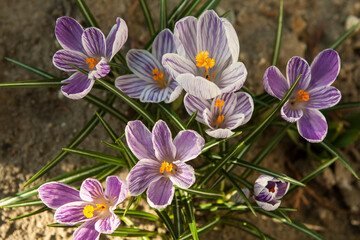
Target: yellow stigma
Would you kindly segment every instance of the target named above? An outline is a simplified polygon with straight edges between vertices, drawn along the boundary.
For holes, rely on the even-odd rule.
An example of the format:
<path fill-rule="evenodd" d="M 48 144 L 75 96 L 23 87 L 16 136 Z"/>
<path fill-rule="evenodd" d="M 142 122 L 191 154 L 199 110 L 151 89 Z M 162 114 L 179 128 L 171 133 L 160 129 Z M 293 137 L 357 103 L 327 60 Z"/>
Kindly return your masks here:
<path fill-rule="evenodd" d="M 86 58 L 86 64 L 89 64 L 89 68 L 92 69 L 99 63 L 100 59 L 98 57 L 97 59 L 93 58 Z"/>
<path fill-rule="evenodd" d="M 164 75 L 162 71 L 158 71 L 160 70 L 157 68 L 155 68 L 152 73 L 153 73 L 153 79 L 158 82 L 158 83 L 161 88 L 165 88 L 165 85 L 166 81 L 164 77 Z"/>
<path fill-rule="evenodd" d="M 215 103 L 215 107 L 218 107 L 219 109 L 219 113 L 218 117 L 216 121 L 216 124 L 221 124 L 224 120 L 224 115 L 221 115 L 222 108 L 225 103 L 226 102 L 220 99 L 217 99 Z"/>
<path fill-rule="evenodd" d="M 83 214 L 88 218 L 94 217 L 93 216 L 95 211 L 99 212 L 104 211 L 107 207 L 105 203 L 99 203 L 101 204 L 96 204 L 97 208 L 95 208 L 91 205 L 86 205 L 83 210 Z"/>
<path fill-rule="evenodd" d="M 208 51 L 200 51 L 196 56 L 196 66 L 200 67 L 204 67 L 205 69 L 204 77 L 208 80 L 212 80 L 214 79 L 216 72 L 216 70 L 213 74 L 211 79 L 210 79 L 209 72 L 209 68 L 211 68 L 215 66 L 215 60 L 214 58 L 210 58 L 208 57 L 209 53 Z"/>
<path fill-rule="evenodd" d="M 309 98 L 309 93 L 307 92 L 302 91 L 304 90 L 299 90 L 296 97 L 295 102 L 296 102 L 300 103 L 304 101 L 309 101 L 310 97 Z"/>
<path fill-rule="evenodd" d="M 164 161 L 162 164 L 162 165 L 159 170 L 160 173 L 164 173 L 164 171 L 166 171 L 173 174 L 172 170 L 174 170 L 173 166 L 170 162 L 170 165 L 168 162 Z"/>

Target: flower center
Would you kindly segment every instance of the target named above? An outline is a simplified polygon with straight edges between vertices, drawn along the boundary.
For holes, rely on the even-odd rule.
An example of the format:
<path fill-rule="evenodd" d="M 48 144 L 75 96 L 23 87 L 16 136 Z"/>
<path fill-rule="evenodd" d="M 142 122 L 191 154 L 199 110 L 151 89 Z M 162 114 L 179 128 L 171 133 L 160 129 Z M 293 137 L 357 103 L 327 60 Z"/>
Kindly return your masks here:
<path fill-rule="evenodd" d="M 96 212 L 100 212 L 106 210 L 107 207 L 105 203 L 99 203 L 101 204 L 96 204 L 97 208 L 95 208 L 91 205 L 86 205 L 83 210 L 83 214 L 88 218 L 94 217 L 93 216 L 95 211 Z"/>
<path fill-rule="evenodd" d="M 226 102 L 220 99 L 217 99 L 215 103 L 215 107 L 218 107 L 219 109 L 219 113 L 218 117 L 216 121 L 216 124 L 221 124 L 224 120 L 224 115 L 221 115 L 222 108 L 225 103 Z"/>
<path fill-rule="evenodd" d="M 167 171 L 169 173 L 174 174 L 174 171 L 172 170 L 175 170 L 173 164 L 171 163 L 169 164 L 168 162 L 164 161 L 162 164 L 162 165 L 159 170 L 160 173 L 164 173 L 164 171 Z"/>
<path fill-rule="evenodd" d="M 163 72 L 161 71 L 157 68 L 155 68 L 152 73 L 153 73 L 153 79 L 158 82 L 158 83 L 161 88 L 165 88 L 165 86 L 166 80 L 165 80 Z"/>
<path fill-rule="evenodd" d="M 97 59 L 93 58 L 86 58 L 86 64 L 89 64 L 89 68 L 92 69 L 99 63 L 100 59 L 98 57 Z"/>
<path fill-rule="evenodd" d="M 214 72 L 211 79 L 210 80 L 209 72 L 209 68 L 211 68 L 215 66 L 215 60 L 214 58 L 210 58 L 208 57 L 209 53 L 208 51 L 200 51 L 196 56 L 196 66 L 205 68 L 204 77 L 205 78 L 210 81 L 211 81 L 214 79 L 216 72 L 215 70 Z"/>
<path fill-rule="evenodd" d="M 307 92 L 302 91 L 304 90 L 299 90 L 296 97 L 293 101 L 297 103 L 300 103 L 305 101 L 309 101 L 310 97 L 309 98 L 309 93 Z"/>
<path fill-rule="evenodd" d="M 274 193 L 275 191 L 275 184 L 272 188 L 268 189 L 269 191 L 270 192 Z"/>

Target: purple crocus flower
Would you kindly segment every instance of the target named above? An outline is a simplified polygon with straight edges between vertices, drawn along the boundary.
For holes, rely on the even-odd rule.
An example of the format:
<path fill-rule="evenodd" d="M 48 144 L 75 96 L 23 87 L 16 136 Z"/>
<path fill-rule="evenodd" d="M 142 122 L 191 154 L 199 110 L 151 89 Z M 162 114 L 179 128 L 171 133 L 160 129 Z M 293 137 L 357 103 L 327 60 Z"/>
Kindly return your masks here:
<path fill-rule="evenodd" d="M 169 103 L 175 100 L 182 93 L 182 88 L 164 69 L 161 63 L 161 60 L 164 54 L 169 53 L 176 53 L 174 37 L 170 30 L 165 29 L 156 36 L 152 48 L 152 54 L 145 50 L 131 49 L 127 54 L 126 58 L 129 68 L 134 74 L 119 76 L 115 82 L 115 86 L 132 98 L 138 98 L 142 102 L 158 102 L 165 101 L 165 103 Z"/>
<path fill-rule="evenodd" d="M 94 27 L 90 27 L 83 30 L 82 26 L 75 20 L 69 17 L 61 17 L 57 19 L 55 30 L 56 37 L 63 49 L 56 52 L 53 58 L 53 63 L 58 69 L 69 72 L 76 72 L 67 79 L 62 81 L 70 83 L 61 87 L 62 93 L 67 97 L 73 99 L 78 99 L 82 98 L 88 94 L 92 88 L 95 79 L 101 78 L 107 75 L 110 71 L 110 66 L 107 64 L 120 49 L 127 39 L 128 31 L 125 21 L 120 18 L 117 18 L 117 22 L 112 28 L 106 39 L 102 31 Z M 69 63 L 89 72 L 88 75 L 83 74 L 68 64 Z"/>
<path fill-rule="evenodd" d="M 176 39 L 182 44 L 178 44 L 178 54 L 173 53 L 165 54 L 162 60 L 164 67 L 171 75 L 184 89 L 188 93 L 202 99 L 211 99 L 223 93 L 233 92 L 239 89 L 243 86 L 247 75 L 247 71 L 243 63 L 238 62 L 239 50 L 240 49 L 237 35 L 233 27 L 229 21 L 224 18 L 219 18 L 217 14 L 212 10 L 204 12 L 199 19 L 191 16 L 183 18 L 176 23 L 174 33 Z"/>
<path fill-rule="evenodd" d="M 206 133 L 211 136 L 217 138 L 227 138 L 234 134 L 232 130 L 248 122 L 252 115 L 254 107 L 253 101 L 250 95 L 244 92 L 239 92 L 235 93 L 225 93 L 218 96 L 212 100 L 207 100 L 198 98 L 187 93 L 184 99 L 185 108 L 190 115 L 194 113 L 192 112 L 198 111 L 196 118 L 196 120 L 208 126 Z"/>
<path fill-rule="evenodd" d="M 310 67 L 306 61 L 300 57 L 294 57 L 290 59 L 287 65 L 287 79 L 283 76 L 277 67 L 273 66 L 269 67 L 264 74 L 263 83 L 265 90 L 271 95 L 279 99 L 283 98 L 285 94 L 301 73 L 302 76 L 292 95 L 282 108 L 281 113 L 282 118 L 289 122 L 293 122 L 297 121 L 298 130 L 300 135 L 310 142 L 315 143 L 323 141 L 327 133 L 328 126 L 325 117 L 319 110 L 331 107 L 337 104 L 341 98 L 341 94 L 339 90 L 334 87 L 329 86 L 334 82 L 340 71 L 340 59 L 338 53 L 328 48 L 317 55 Z"/>
<path fill-rule="evenodd" d="M 289 183 L 267 175 L 261 175 L 256 179 L 254 186 L 254 198 L 256 202 L 259 206 L 265 210 L 269 211 L 273 211 L 279 207 L 281 203 L 281 198 L 286 194 L 288 190 L 290 185 Z"/>
<path fill-rule="evenodd" d="M 40 198 L 48 208 L 56 209 L 54 218 L 56 222 L 66 225 L 75 225 L 79 223 L 84 222 L 74 233 L 74 240 L 95 240 L 99 239 L 100 233 L 109 234 L 113 233 L 116 230 L 120 223 L 120 219 L 115 215 L 114 210 L 118 204 L 122 202 L 127 197 L 128 188 L 126 184 L 121 178 L 115 176 L 111 176 L 106 178 L 106 189 L 104 194 L 101 184 L 97 179 L 89 178 L 84 181 L 81 186 L 80 191 L 76 190 L 65 184 L 57 182 L 51 182 L 43 184 L 38 190 Z"/>
<path fill-rule="evenodd" d="M 194 168 L 186 163 L 186 162 L 195 158 L 200 154 L 204 145 L 204 140 L 197 132 L 190 130 L 180 131 L 173 141 L 168 127 L 164 121 L 159 120 L 153 128 L 152 133 L 147 129 L 141 121 L 129 121 L 125 129 L 126 139 L 129 147 L 136 157 L 140 160 L 131 170 L 127 177 L 127 181 L 129 186 L 129 191 L 132 196 L 137 196 L 143 193 L 148 186 L 147 195 L 147 201 L 152 208 L 163 209 L 172 202 L 174 191 L 174 185 L 182 189 L 186 189 L 193 185 L 195 181 Z"/>

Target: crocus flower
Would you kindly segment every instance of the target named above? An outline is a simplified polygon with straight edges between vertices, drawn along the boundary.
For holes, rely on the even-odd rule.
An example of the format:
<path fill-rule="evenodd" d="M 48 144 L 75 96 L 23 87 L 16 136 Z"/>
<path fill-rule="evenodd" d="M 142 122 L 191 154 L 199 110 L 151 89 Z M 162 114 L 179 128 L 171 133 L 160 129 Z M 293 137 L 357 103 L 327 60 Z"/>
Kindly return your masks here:
<path fill-rule="evenodd" d="M 259 206 L 265 210 L 270 211 L 277 209 L 281 203 L 281 198 L 286 194 L 288 190 L 290 185 L 289 183 L 267 175 L 261 175 L 256 179 L 254 186 L 254 198 L 256 202 Z"/>
<path fill-rule="evenodd" d="M 179 54 L 173 53 L 165 54 L 162 60 L 164 66 L 175 80 L 190 94 L 203 99 L 210 99 L 227 92 L 233 92 L 241 88 L 247 76 L 247 72 L 243 63 L 238 62 L 239 50 L 240 49 L 237 35 L 233 27 L 229 21 L 224 18 L 219 18 L 215 12 L 211 10 L 205 12 L 197 19 L 191 16 L 186 17 L 178 21 L 175 26 L 174 35 L 179 43 L 178 48 Z"/>
<path fill-rule="evenodd" d="M 252 115 L 254 107 L 253 101 L 250 95 L 244 92 L 239 92 L 235 93 L 225 93 L 218 96 L 212 100 L 207 100 L 198 98 L 189 94 L 186 94 L 184 101 L 185 108 L 190 115 L 197 111 L 196 120 L 208 126 L 206 133 L 211 136 L 217 138 L 227 138 L 234 134 L 232 130 L 248 122 Z"/>
<path fill-rule="evenodd" d="M 161 60 L 164 54 L 169 53 L 176 53 L 174 37 L 170 30 L 165 29 L 156 36 L 152 48 L 152 54 L 145 50 L 132 49 L 127 53 L 126 58 L 128 66 L 134 74 L 119 76 L 115 82 L 115 86 L 132 98 L 138 98 L 142 102 L 158 102 L 165 101 L 165 103 L 169 103 L 175 100 L 182 93 L 182 88 L 164 69 L 161 63 Z"/>
<path fill-rule="evenodd" d="M 263 83 L 265 90 L 271 95 L 279 99 L 283 98 L 285 94 L 301 73 L 301 78 L 292 95 L 282 108 L 281 113 L 282 118 L 289 122 L 293 122 L 297 121 L 298 130 L 300 135 L 308 141 L 313 143 L 322 142 L 327 133 L 328 128 L 326 120 L 324 116 L 319 110 L 331 107 L 337 104 L 341 98 L 341 94 L 339 90 L 334 87 L 329 86 L 334 82 L 340 71 L 340 59 L 338 53 L 328 48 L 317 55 L 310 67 L 306 61 L 300 57 L 294 57 L 290 59 L 287 65 L 287 79 L 282 75 L 278 68 L 274 66 L 269 67 L 264 74 Z"/>
<path fill-rule="evenodd" d="M 127 39 L 128 31 L 125 21 L 120 18 L 117 18 L 117 22 L 112 28 L 106 39 L 102 31 L 94 27 L 90 27 L 83 30 L 82 26 L 75 20 L 69 17 L 61 17 L 57 19 L 55 30 L 56 37 L 63 49 L 56 52 L 53 58 L 53 63 L 58 69 L 69 72 L 76 72 L 67 79 L 62 81 L 70 83 L 61 87 L 62 93 L 67 97 L 73 99 L 80 99 L 87 95 L 90 91 L 96 79 L 106 76 L 110 71 L 110 66 L 107 64 L 120 49 Z M 89 72 L 88 75 L 81 73 L 68 64 L 69 63 Z"/>
<path fill-rule="evenodd" d="M 84 181 L 81 186 L 80 191 L 76 190 L 65 184 L 57 182 L 51 182 L 43 184 L 38 190 L 40 198 L 48 208 L 56 209 L 54 218 L 56 222 L 66 225 L 75 225 L 79 223 L 84 222 L 74 233 L 74 240 L 95 240 L 99 239 L 100 233 L 109 234 L 113 233 L 116 230 L 120 223 L 120 219 L 115 215 L 114 210 L 118 204 L 122 202 L 126 197 L 128 190 L 126 183 L 120 178 L 115 176 L 111 176 L 106 178 L 106 189 L 104 194 L 101 184 L 97 179 L 89 178 Z"/>
<path fill-rule="evenodd" d="M 172 202 L 174 191 L 174 185 L 182 189 L 186 189 L 193 185 L 195 181 L 194 168 L 186 163 L 186 162 L 195 158 L 200 154 L 204 145 L 204 140 L 197 132 L 190 130 L 180 131 L 173 141 L 168 127 L 164 121 L 159 120 L 153 128 L 152 133 L 146 128 L 142 122 L 138 121 L 130 121 L 125 128 L 125 133 L 128 146 L 134 154 L 140 161 L 133 167 L 127 177 L 127 181 L 129 186 L 129 191 L 132 196 L 137 196 L 143 193 L 148 186 L 147 195 L 147 200 L 150 206 L 157 209 L 163 209 Z"/>

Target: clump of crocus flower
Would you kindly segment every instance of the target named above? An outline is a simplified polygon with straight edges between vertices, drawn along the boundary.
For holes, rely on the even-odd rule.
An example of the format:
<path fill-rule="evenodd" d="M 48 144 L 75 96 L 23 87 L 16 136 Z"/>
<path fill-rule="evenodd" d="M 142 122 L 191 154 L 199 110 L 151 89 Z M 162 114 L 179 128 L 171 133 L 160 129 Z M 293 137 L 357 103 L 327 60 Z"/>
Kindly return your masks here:
<path fill-rule="evenodd" d="M 117 22 L 112 28 L 109 34 L 106 38 L 100 29 L 94 27 L 90 27 L 83 30 L 82 26 L 75 20 L 69 17 L 61 17 L 56 21 L 55 33 L 56 37 L 63 49 L 56 52 L 53 58 L 53 64 L 59 69 L 68 72 L 76 72 L 69 77 L 61 82 L 69 83 L 61 88 L 62 93 L 67 97 L 73 99 L 78 99 L 82 98 L 88 94 L 92 88 L 96 79 L 106 76 L 110 71 L 110 66 L 107 64 L 126 42 L 128 34 L 128 29 L 124 20 L 117 18 Z M 69 64 L 71 64 L 83 70 L 88 72 L 88 75 L 84 74 Z"/>
<path fill-rule="evenodd" d="M 61 224 L 73 226 L 79 223 L 85 222 L 74 232 L 74 240 L 95 240 L 99 238 L 100 233 L 109 234 L 113 233 L 116 230 L 120 223 L 120 219 L 115 215 L 114 210 L 118 204 L 122 202 L 126 197 L 128 192 L 128 188 L 126 184 L 121 178 L 114 176 L 109 176 L 106 180 L 106 188 L 104 194 L 101 184 L 97 179 L 91 178 L 84 180 L 79 191 L 65 184 L 57 182 L 51 182 L 43 184 L 38 190 L 40 198 L 48 208 L 56 209 L 54 217 L 55 221 Z"/>
<path fill-rule="evenodd" d="M 298 77 L 302 74 L 301 78 L 292 95 L 282 108 L 281 113 L 282 118 L 289 122 L 297 122 L 298 131 L 300 135 L 310 142 L 315 143 L 323 141 L 327 133 L 328 128 L 326 120 L 324 116 L 319 110 L 331 107 L 337 104 L 341 98 L 341 94 L 339 90 L 334 87 L 329 86 L 334 82 L 340 71 L 340 59 L 338 53 L 332 49 L 327 49 L 318 54 L 310 67 L 304 58 L 298 57 L 294 57 L 290 59 L 287 65 L 287 79 L 283 76 L 277 67 L 273 66 L 269 67 L 264 74 L 263 81 L 265 90 L 271 95 L 279 99 L 283 98 L 285 94 Z"/>
<path fill-rule="evenodd" d="M 174 140 L 168 127 L 164 121 L 159 120 L 153 128 L 152 133 L 147 129 L 141 121 L 130 121 L 125 128 L 126 139 L 129 147 L 134 154 L 140 161 L 132 168 L 127 177 L 127 181 L 129 186 L 129 191 L 132 196 L 137 196 L 141 194 L 148 188 L 147 193 L 147 200 L 150 206 L 154 208 L 161 209 L 171 204 L 174 194 L 174 185 L 182 189 L 186 189 L 193 185 L 195 181 L 195 176 L 193 167 L 185 163 L 195 158 L 201 153 L 205 141 L 197 132 L 190 130 L 186 130 L 180 131 Z"/>

